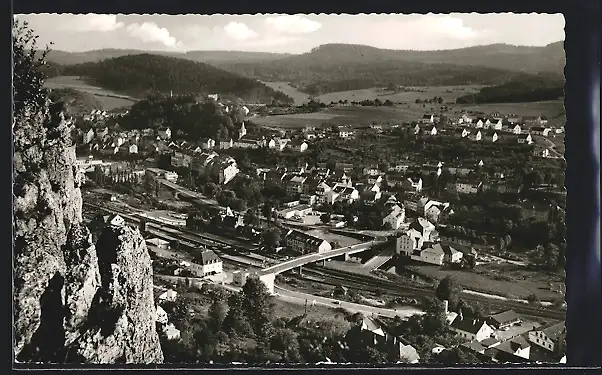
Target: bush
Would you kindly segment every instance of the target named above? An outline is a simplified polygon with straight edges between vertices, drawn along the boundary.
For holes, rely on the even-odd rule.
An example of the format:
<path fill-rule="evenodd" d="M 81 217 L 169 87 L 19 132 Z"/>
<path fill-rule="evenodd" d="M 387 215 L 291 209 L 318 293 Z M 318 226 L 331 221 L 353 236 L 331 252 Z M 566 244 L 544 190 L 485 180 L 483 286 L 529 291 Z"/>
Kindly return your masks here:
<path fill-rule="evenodd" d="M 527 301 L 530 303 L 535 303 L 539 302 L 539 298 L 534 294 L 530 294 L 527 298 Z"/>

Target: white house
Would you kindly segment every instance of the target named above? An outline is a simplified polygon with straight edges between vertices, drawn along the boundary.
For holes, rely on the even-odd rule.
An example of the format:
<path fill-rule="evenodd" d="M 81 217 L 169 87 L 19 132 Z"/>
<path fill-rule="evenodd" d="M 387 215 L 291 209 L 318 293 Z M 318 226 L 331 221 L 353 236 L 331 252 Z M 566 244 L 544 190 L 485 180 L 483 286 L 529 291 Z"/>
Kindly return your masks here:
<path fill-rule="evenodd" d="M 241 108 L 243 111 L 246 117 L 250 112 L 250 111 L 248 107 L 246 106 L 242 106 L 242 108 Z"/>
<path fill-rule="evenodd" d="M 544 116 L 539 116 L 536 121 L 541 125 L 544 125 L 548 123 L 548 119 Z"/>
<path fill-rule="evenodd" d="M 247 130 L 245 126 L 244 122 L 242 122 L 238 132 L 238 137 L 239 139 L 244 137 L 247 133 Z"/>
<path fill-rule="evenodd" d="M 484 127 L 484 123 L 483 119 L 481 119 L 479 118 L 475 124 L 475 128 L 480 129 Z"/>
<path fill-rule="evenodd" d="M 497 132 L 493 134 L 492 137 L 492 142 L 495 143 L 498 139 L 499 138 Z"/>
<path fill-rule="evenodd" d="M 461 137 L 463 138 L 467 137 L 470 133 L 470 131 L 468 129 L 464 128 L 461 133 Z"/>
<path fill-rule="evenodd" d="M 125 220 L 120 216 L 118 215 L 114 215 L 109 221 L 109 225 L 111 226 L 118 227 L 122 226 L 125 224 Z"/>
<path fill-rule="evenodd" d="M 520 125 L 518 124 L 516 124 L 512 130 L 512 133 L 515 134 L 520 135 L 522 133 L 522 129 Z"/>
<path fill-rule="evenodd" d="M 166 336 L 168 340 L 179 340 L 180 338 L 180 331 L 171 323 L 168 324 L 163 326 L 163 332 Z"/>
<path fill-rule="evenodd" d="M 209 275 L 219 274 L 223 272 L 223 267 L 222 260 L 211 250 L 203 250 L 200 255 L 200 264 L 202 268 L 202 273 L 204 276 Z"/>
<path fill-rule="evenodd" d="M 171 289 L 168 289 L 168 290 L 161 294 L 158 298 L 160 302 L 174 302 L 177 298 L 178 293 L 175 291 Z"/>
<path fill-rule="evenodd" d="M 420 121 L 421 123 L 426 124 L 430 124 L 434 123 L 434 115 L 430 114 L 426 114 L 424 115 L 423 115 Z"/>
<path fill-rule="evenodd" d="M 428 220 L 432 222 L 438 222 L 440 218 L 441 213 L 441 209 L 436 205 L 432 205 L 425 211 L 425 215 Z"/>
<path fill-rule="evenodd" d="M 419 125 L 417 124 L 414 128 L 414 134 L 416 134 L 416 135 L 420 133 L 420 129 L 421 130 Z"/>
<path fill-rule="evenodd" d="M 167 313 L 161 306 L 157 305 L 156 310 L 156 316 L 155 320 L 156 322 L 164 325 L 168 324 L 168 315 Z"/>
<path fill-rule="evenodd" d="M 241 270 L 237 270 L 232 273 L 233 283 L 238 286 L 244 286 L 244 285 L 250 274 L 249 272 Z"/>
<path fill-rule="evenodd" d="M 472 137 L 473 142 L 474 141 L 481 141 L 482 139 L 482 134 L 480 130 Z"/>
<path fill-rule="evenodd" d="M 468 124 L 472 122 L 472 118 L 469 116 L 465 114 L 463 114 L 459 119 L 459 121 L 457 121 L 461 124 L 465 123 L 469 123 Z"/>
<path fill-rule="evenodd" d="M 216 145 L 216 141 L 210 138 L 206 138 L 208 139 L 203 140 L 201 144 L 201 148 L 206 150 L 211 149 L 213 149 Z"/>
<path fill-rule="evenodd" d="M 405 219 L 405 209 L 396 204 L 391 207 L 389 212 L 383 219 L 383 225 L 389 225 L 391 229 L 396 230 L 401 226 Z"/>
<path fill-rule="evenodd" d="M 476 319 L 468 318 L 464 318 L 461 309 L 459 313 L 450 326 L 451 330 L 464 339 L 468 341 L 475 340 L 479 342 L 491 337 L 494 332 L 493 328 L 488 325 L 485 321 Z"/>
<path fill-rule="evenodd" d="M 158 136 L 162 139 L 171 139 L 172 133 L 170 129 L 171 128 L 160 128 L 158 131 Z"/>
<path fill-rule="evenodd" d="M 437 130 L 435 126 L 433 126 L 432 129 L 431 129 L 429 134 L 432 136 L 436 136 L 437 134 Z"/>
<path fill-rule="evenodd" d="M 526 135 L 522 135 L 518 137 L 518 143 L 523 144 L 527 144 L 529 145 L 533 143 L 533 141 L 530 133 Z"/>
<path fill-rule="evenodd" d="M 410 257 L 414 249 L 414 240 L 407 234 L 403 234 L 396 238 L 396 254 L 405 256 Z"/>
<path fill-rule="evenodd" d="M 529 332 L 528 338 L 530 342 L 553 353 L 562 353 L 565 348 L 564 339 L 566 332 L 565 322 L 563 320 L 562 322 L 547 326 L 547 327 L 535 329 Z"/>
<path fill-rule="evenodd" d="M 541 127 L 533 127 L 530 129 L 530 133 L 536 135 L 540 135 L 546 137 L 548 136 L 551 130 L 551 128 Z"/>
<path fill-rule="evenodd" d="M 129 146 L 128 150 L 130 154 L 137 154 L 138 152 L 138 146 L 135 144 L 133 144 Z"/>
<path fill-rule="evenodd" d="M 445 254 L 443 250 L 440 246 L 434 246 L 430 247 L 420 250 L 414 250 L 411 256 L 411 259 L 421 262 L 441 266 L 444 262 Z"/>

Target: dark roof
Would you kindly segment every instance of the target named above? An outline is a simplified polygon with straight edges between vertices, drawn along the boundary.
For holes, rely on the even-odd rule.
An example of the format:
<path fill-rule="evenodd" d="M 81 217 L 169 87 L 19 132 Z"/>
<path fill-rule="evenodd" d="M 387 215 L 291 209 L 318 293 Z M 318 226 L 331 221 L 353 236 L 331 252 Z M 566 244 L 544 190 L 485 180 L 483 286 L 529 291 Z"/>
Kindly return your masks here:
<path fill-rule="evenodd" d="M 203 265 L 206 265 L 210 263 L 221 262 L 221 259 L 216 255 L 214 251 L 210 250 L 204 250 L 201 254 L 201 260 Z"/>
<path fill-rule="evenodd" d="M 424 119 L 431 119 L 429 118 L 433 115 L 425 114 L 421 117 Z"/>
<path fill-rule="evenodd" d="M 491 347 L 500 342 L 498 339 L 491 337 L 485 339 L 480 342 L 483 346 L 487 347 Z"/>
<path fill-rule="evenodd" d="M 552 340 L 556 340 L 557 339 L 564 333 L 565 329 L 565 322 L 564 321 L 560 322 L 542 329 L 537 329 L 544 332 L 546 336 Z"/>
<path fill-rule="evenodd" d="M 508 310 L 500 313 L 489 316 L 489 320 L 493 323 L 499 325 L 507 324 L 510 323 L 520 321 L 520 317 L 516 312 L 512 310 Z"/>
<path fill-rule="evenodd" d="M 484 346 L 479 342 L 475 340 L 467 342 L 461 344 L 461 346 L 469 349 L 475 352 L 484 352 L 486 348 L 485 346 Z"/>
<path fill-rule="evenodd" d="M 303 241 L 313 246 L 318 246 L 322 244 L 325 240 L 321 238 L 313 236 L 307 233 L 296 230 L 291 230 L 291 231 L 287 233 L 286 237 L 291 237 L 299 241 Z"/>
<path fill-rule="evenodd" d="M 450 326 L 454 328 L 462 331 L 471 333 L 476 334 L 481 328 L 485 324 L 485 321 L 477 319 L 462 318 L 459 314 L 454 320 Z"/>
<path fill-rule="evenodd" d="M 522 336 L 518 336 L 510 340 L 510 348 L 514 351 L 518 350 L 519 349 L 524 349 L 530 347 L 530 345 L 526 339 Z"/>

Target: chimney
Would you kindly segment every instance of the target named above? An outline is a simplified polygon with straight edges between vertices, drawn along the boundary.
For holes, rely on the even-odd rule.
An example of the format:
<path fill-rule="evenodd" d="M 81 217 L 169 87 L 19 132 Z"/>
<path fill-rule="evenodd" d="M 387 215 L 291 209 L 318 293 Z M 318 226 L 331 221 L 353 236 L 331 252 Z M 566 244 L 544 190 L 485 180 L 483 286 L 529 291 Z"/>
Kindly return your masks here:
<path fill-rule="evenodd" d="M 444 312 L 446 314 L 448 314 L 448 310 L 449 302 L 448 300 L 443 300 Z"/>
<path fill-rule="evenodd" d="M 475 319 L 473 319 L 473 325 L 476 325 L 477 320 Z"/>

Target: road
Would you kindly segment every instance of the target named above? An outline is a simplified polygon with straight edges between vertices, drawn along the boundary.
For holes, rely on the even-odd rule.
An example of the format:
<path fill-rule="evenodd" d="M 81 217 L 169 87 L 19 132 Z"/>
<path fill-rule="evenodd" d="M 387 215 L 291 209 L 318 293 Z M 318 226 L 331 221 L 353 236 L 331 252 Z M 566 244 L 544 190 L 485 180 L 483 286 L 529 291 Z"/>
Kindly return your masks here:
<path fill-rule="evenodd" d="M 550 153 L 554 154 L 555 157 L 564 159 L 564 155 L 560 153 L 555 149 L 556 145 L 552 141 L 545 137 L 538 135 L 534 135 L 533 137 L 535 141 L 541 140 L 542 142 L 546 144 L 548 149 L 549 149 Z"/>
<path fill-rule="evenodd" d="M 375 315 L 390 317 L 398 316 L 402 318 L 406 318 L 413 315 L 424 313 L 420 309 L 412 307 L 401 307 L 397 310 L 391 309 L 381 308 L 358 304 L 304 293 L 292 291 L 276 286 L 275 288 L 277 291 L 275 297 L 283 301 L 299 305 L 304 306 L 307 300 L 308 305 L 320 305 L 335 309 L 339 307 L 354 313 L 359 312 L 367 316 L 374 314 Z M 228 290 L 238 292 L 242 288 L 228 284 L 224 284 L 223 287 Z"/>
<path fill-rule="evenodd" d="M 375 256 L 364 263 L 362 267 L 372 270 L 379 268 L 393 257 L 395 253 L 395 249 L 385 249 Z"/>

